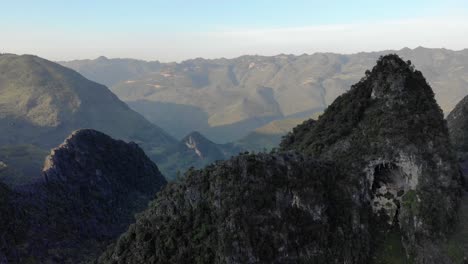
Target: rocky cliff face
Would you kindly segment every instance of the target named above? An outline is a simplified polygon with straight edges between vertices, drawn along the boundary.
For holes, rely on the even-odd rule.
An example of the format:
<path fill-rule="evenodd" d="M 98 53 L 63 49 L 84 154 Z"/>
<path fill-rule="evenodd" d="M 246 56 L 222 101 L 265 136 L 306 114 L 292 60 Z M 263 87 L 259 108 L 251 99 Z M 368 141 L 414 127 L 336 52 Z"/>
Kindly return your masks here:
<path fill-rule="evenodd" d="M 457 211 L 461 195 L 461 179 L 442 113 L 434 98 L 434 94 L 421 73 L 395 55 L 388 55 L 380 59 L 372 70 L 348 92 L 337 99 L 316 122 L 310 121 L 298 126 L 281 144 L 283 154 L 244 155 L 208 167 L 200 171 L 190 171 L 186 179 L 167 187 L 120 239 L 101 256 L 98 263 L 408 263 L 455 263 L 456 256 L 443 243 L 456 223 Z M 300 155 L 288 151 L 300 151 Z"/>
<path fill-rule="evenodd" d="M 111 237 L 123 231 L 133 219 L 133 213 L 146 208 L 147 202 L 167 183 L 155 164 L 150 161 L 141 148 L 133 142 L 129 143 L 114 139 L 98 131 L 86 129 L 73 132 L 60 146 L 52 150 L 50 155 L 46 159 L 43 172 L 49 207 L 49 216 L 58 218 L 53 219 L 57 226 L 62 226 L 65 230 L 71 230 L 80 237 Z M 68 229 L 74 225 L 77 229 Z"/>
<path fill-rule="evenodd" d="M 167 183 L 156 166 L 135 143 L 126 143 L 94 130 L 86 129 L 73 132 L 59 147 L 52 150 L 45 162 L 42 181 L 22 188 L 12 201 L 20 208 L 28 208 L 22 218 L 27 224 L 21 235 L 9 241 L 11 247 L 15 249 L 15 258 L 8 259 L 11 263 L 32 261 L 32 263 L 78 263 L 90 258 L 104 247 L 108 242 L 126 229 L 130 223 L 134 221 L 133 215 L 147 206 L 148 201 Z"/>
<path fill-rule="evenodd" d="M 468 96 L 462 99 L 456 106 L 452 112 L 448 115 L 447 119 L 447 123 L 452 143 L 457 153 L 459 161 L 460 166 L 464 175 L 464 179 L 465 187 L 468 191 Z"/>
<path fill-rule="evenodd" d="M 190 170 L 183 181 L 172 184 L 159 193 L 157 198 L 120 239 L 100 258 L 99 263 L 344 263 L 349 260 L 355 263 L 364 263 L 369 249 L 369 239 L 367 230 L 360 227 L 366 224 L 366 212 L 359 209 L 360 204 L 350 195 L 356 191 L 346 183 L 347 177 L 332 164 L 323 163 L 297 154 L 275 154 L 241 155 L 230 160 L 212 165 L 202 170 Z"/>
<path fill-rule="evenodd" d="M 395 55 L 389 55 L 380 59 L 375 67 L 358 83 L 348 92 L 336 99 L 314 125 L 300 127 L 282 144 L 283 150 L 296 149 L 322 159 L 335 161 L 351 172 L 369 198 L 373 211 L 377 234 L 385 234 L 396 228 L 402 235 L 402 240 L 408 255 L 418 263 L 426 263 L 436 256 L 444 255 L 433 244 L 434 239 L 444 237 L 453 226 L 461 194 L 461 179 L 454 154 L 452 150 L 442 112 L 435 101 L 433 92 L 421 73 Z"/>

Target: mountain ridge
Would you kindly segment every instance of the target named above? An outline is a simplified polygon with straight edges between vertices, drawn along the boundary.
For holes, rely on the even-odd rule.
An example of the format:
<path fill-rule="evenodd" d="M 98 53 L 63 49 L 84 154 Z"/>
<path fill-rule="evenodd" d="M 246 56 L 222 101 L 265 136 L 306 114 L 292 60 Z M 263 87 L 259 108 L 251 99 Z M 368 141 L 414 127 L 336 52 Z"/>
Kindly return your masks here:
<path fill-rule="evenodd" d="M 89 80 L 73 70 L 50 61 L 31 55 L 1 54 L 0 59 L 0 128 L 3 132 L 0 136 L 0 160 L 17 171 L 9 171 L 8 182 L 16 184 L 14 178 L 21 178 L 26 181 L 33 180 L 39 175 L 38 166 L 44 160 L 46 151 L 62 142 L 74 130 L 86 128 L 96 129 L 117 138 L 135 142 L 141 145 L 149 156 L 160 163 L 161 168 L 167 175 L 172 176 L 179 167 L 175 163 L 165 166 L 167 157 L 181 150 L 180 143 L 160 127 L 148 121 L 141 115 L 130 108 L 105 86 Z M 39 160 L 28 160 L 31 156 Z M 183 154 L 179 154 L 179 158 L 184 158 Z M 31 172 L 33 168 L 37 173 Z"/>
<path fill-rule="evenodd" d="M 159 63 L 159 70 L 151 70 L 122 82 L 109 82 L 99 74 L 100 65 L 95 61 L 88 61 L 79 68 L 94 72 L 95 80 L 108 84 L 112 91 L 133 108 L 155 123 L 171 131 L 177 131 L 177 137 L 181 137 L 192 131 L 197 130 L 216 142 L 224 143 L 237 140 L 259 127 L 271 121 L 284 118 L 305 118 L 322 111 L 339 95 L 346 91 L 382 55 L 389 53 L 396 53 L 410 61 L 422 71 L 434 89 L 438 102 L 447 114 L 461 97 L 468 94 L 468 54 L 464 51 L 455 51 L 444 49 L 431 49 L 419 47 L 414 49 L 403 49 L 396 51 L 364 52 L 353 54 L 319 53 L 306 55 L 251 56 L 247 55 L 230 59 L 200 59 L 188 60 L 177 63 Z M 262 103 L 253 99 L 255 111 L 245 114 L 241 107 L 243 100 L 251 101 L 254 97 L 253 92 L 259 87 L 272 88 L 274 101 L 279 105 L 279 111 L 268 120 L 260 120 L 269 110 L 261 107 Z M 169 108 L 177 120 L 191 116 L 198 121 L 181 127 L 150 109 L 158 109 L 162 111 Z M 79 62 L 61 63 L 75 69 Z M 219 124 L 230 124 L 226 131 Z M 229 129 L 237 132 L 229 134 Z M 147 63 L 140 61 L 141 65 Z"/>
<path fill-rule="evenodd" d="M 102 254 L 97 263 L 124 263 L 139 262 L 162 263 L 174 262 L 207 263 L 389 263 L 443 264 L 462 263 L 465 252 L 446 247 L 446 239 L 451 239 L 457 223 L 462 192 L 461 178 L 442 111 L 435 100 L 433 91 L 419 71 L 396 55 L 382 56 L 370 71 L 347 92 L 336 99 L 316 121 L 308 120 L 298 126 L 284 139 L 280 150 L 271 153 L 244 154 L 211 165 L 199 170 L 188 170 L 185 178 L 168 186 L 126 232 Z"/>

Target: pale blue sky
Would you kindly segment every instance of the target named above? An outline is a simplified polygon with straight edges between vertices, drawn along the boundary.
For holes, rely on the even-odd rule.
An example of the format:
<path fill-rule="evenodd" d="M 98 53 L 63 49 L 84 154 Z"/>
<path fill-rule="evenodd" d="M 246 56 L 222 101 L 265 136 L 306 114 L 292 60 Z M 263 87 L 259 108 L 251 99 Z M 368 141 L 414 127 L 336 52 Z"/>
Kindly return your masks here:
<path fill-rule="evenodd" d="M 458 49 L 468 47 L 468 1 L 462 0 L 388 1 L 307 1 L 225 0 L 186 1 L 176 0 L 158 1 L 80 0 L 69 1 L 47 0 L 0 0 L 2 33 L 0 39 L 0 52 L 31 53 L 53 59 L 93 58 L 100 55 L 112 57 L 132 57 L 144 59 L 179 60 L 195 57 L 232 57 L 244 54 L 309 53 L 317 51 L 352 52 L 391 48 L 396 49 L 404 47 L 428 46 Z M 400 41 L 393 39 L 392 34 L 397 34 Z M 378 39 L 385 36 L 390 40 Z"/>

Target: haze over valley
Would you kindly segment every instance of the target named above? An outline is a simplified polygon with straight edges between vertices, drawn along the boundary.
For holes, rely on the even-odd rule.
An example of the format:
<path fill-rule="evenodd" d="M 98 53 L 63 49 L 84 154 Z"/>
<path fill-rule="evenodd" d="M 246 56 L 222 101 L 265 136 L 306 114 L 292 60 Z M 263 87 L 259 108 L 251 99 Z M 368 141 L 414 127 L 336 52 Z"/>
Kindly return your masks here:
<path fill-rule="evenodd" d="M 306 118 L 321 113 L 338 96 L 349 89 L 352 84 L 358 81 L 366 70 L 382 55 L 390 53 L 399 54 L 404 60 L 409 60 L 424 73 L 435 94 L 438 102 L 446 115 L 451 111 L 460 98 L 468 94 L 468 50 L 455 51 L 444 49 L 431 49 L 420 47 L 413 49 L 406 48 L 395 51 L 363 52 L 351 55 L 328 53 L 317 53 L 310 55 L 244 56 L 233 59 L 222 59 L 208 60 L 199 58 L 176 63 L 149 62 L 129 59 L 109 59 L 102 57 L 92 60 L 79 60 L 60 63 L 77 71 L 92 80 L 106 85 L 122 100 L 153 123 L 160 126 L 180 139 L 192 131 L 198 131 L 216 142 L 223 143 L 239 140 L 251 131 L 274 120 L 294 118 Z"/>
<path fill-rule="evenodd" d="M 0 56 L 0 264 L 309 264 L 468 264 L 468 31 L 468 4 L 463 0 L 427 1 L 267 1 L 259 0 L 219 1 L 211 0 L 189 1 L 60 1 L 2 1 Z"/>

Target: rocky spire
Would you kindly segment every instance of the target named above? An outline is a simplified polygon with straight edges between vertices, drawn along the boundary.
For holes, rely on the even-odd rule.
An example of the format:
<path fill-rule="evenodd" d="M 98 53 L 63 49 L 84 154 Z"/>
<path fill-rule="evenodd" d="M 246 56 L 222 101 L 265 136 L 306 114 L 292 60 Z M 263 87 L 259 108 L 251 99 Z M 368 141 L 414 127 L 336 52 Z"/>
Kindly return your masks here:
<path fill-rule="evenodd" d="M 421 263 L 439 253 L 430 245 L 434 239 L 443 237 L 449 232 L 454 223 L 461 194 L 461 179 L 441 110 L 435 101 L 433 92 L 421 73 L 413 68 L 410 62 L 405 62 L 396 55 L 387 55 L 379 59 L 376 66 L 358 83 L 352 86 L 351 90 L 336 99 L 313 126 L 304 126 L 293 139 L 282 143 L 283 150 L 296 149 L 319 158 L 334 161 L 346 168 L 364 192 L 361 196 L 368 196 L 375 217 L 373 218 L 379 234 L 385 234 L 395 229 L 402 233 L 402 239 L 408 254 Z"/>

